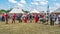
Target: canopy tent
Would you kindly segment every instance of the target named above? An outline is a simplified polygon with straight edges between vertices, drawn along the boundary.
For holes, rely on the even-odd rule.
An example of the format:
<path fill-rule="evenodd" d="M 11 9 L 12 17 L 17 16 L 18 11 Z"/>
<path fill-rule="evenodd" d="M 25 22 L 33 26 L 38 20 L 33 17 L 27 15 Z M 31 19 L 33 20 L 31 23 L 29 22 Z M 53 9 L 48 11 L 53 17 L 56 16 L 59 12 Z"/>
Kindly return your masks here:
<path fill-rule="evenodd" d="M 19 8 L 15 8 L 13 9 L 8 13 L 25 13 L 22 11 L 23 10 Z"/>
<path fill-rule="evenodd" d="M 29 13 L 41 13 L 35 9 L 34 10 Z"/>
<path fill-rule="evenodd" d="M 59 13 L 60 15 L 60 8 L 57 9 L 53 12 L 51 13 Z"/>
<path fill-rule="evenodd" d="M 47 13 L 44 11 L 40 11 L 40 13 Z"/>

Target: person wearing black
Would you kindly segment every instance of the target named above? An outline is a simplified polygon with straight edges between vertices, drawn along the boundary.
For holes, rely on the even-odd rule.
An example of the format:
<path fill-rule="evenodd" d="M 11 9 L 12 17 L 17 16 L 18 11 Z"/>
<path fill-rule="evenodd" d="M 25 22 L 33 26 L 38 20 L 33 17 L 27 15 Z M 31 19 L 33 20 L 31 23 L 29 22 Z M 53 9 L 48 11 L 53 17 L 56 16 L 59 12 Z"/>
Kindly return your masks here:
<path fill-rule="evenodd" d="M 32 21 L 32 15 L 30 14 L 28 14 L 28 19 L 31 24 Z"/>
<path fill-rule="evenodd" d="M 22 15 L 22 14 L 20 14 L 17 16 L 19 23 L 23 21 L 21 19 Z"/>
<path fill-rule="evenodd" d="M 50 17 L 50 24 L 51 26 L 54 25 L 55 18 L 54 14 L 51 14 Z"/>

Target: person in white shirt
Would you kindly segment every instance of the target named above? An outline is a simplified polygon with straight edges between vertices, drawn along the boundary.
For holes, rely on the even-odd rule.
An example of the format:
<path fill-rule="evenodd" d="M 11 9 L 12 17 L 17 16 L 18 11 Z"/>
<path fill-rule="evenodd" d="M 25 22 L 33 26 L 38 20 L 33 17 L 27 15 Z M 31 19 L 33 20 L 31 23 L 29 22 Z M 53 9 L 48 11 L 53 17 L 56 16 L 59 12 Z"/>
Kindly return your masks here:
<path fill-rule="evenodd" d="M 58 16 L 59 26 L 60 28 L 60 13 Z"/>

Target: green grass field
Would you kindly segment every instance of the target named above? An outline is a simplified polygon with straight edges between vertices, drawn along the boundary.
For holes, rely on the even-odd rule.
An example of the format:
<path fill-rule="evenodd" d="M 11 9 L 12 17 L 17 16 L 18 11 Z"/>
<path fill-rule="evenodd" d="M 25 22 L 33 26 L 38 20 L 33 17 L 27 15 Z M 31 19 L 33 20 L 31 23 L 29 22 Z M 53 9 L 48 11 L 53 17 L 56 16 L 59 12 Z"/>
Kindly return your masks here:
<path fill-rule="evenodd" d="M 46 25 L 34 23 L 19 23 L 11 24 L 13 23 L 7 24 L 6 24 L 2 22 L 0 22 L 0 34 L 60 34 L 60 27 L 57 26 L 59 25 L 49 26 L 51 25 Z"/>

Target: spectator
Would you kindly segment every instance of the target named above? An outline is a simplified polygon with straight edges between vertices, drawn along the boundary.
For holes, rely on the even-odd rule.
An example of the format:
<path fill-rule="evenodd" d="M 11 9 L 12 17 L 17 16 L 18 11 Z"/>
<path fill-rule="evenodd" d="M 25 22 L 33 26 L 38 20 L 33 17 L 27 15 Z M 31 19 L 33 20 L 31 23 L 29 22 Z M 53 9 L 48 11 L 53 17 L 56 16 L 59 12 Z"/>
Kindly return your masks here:
<path fill-rule="evenodd" d="M 15 23 L 16 18 L 16 14 L 14 13 L 12 17 L 12 23 Z"/>
<path fill-rule="evenodd" d="M 53 15 L 52 13 L 50 16 L 50 24 L 51 26 L 54 25 L 55 17 L 54 13 Z"/>
<path fill-rule="evenodd" d="M 23 21 L 21 19 L 22 15 L 22 14 L 19 14 L 18 17 L 19 23 Z"/>
<path fill-rule="evenodd" d="M 25 15 L 24 18 L 24 22 L 27 23 L 28 19 L 27 15 Z"/>
<path fill-rule="evenodd" d="M 2 13 L 2 21 L 5 21 L 5 15 L 6 14 Z"/>
<path fill-rule="evenodd" d="M 6 14 L 5 17 L 6 24 L 8 24 L 8 14 Z"/>
<path fill-rule="evenodd" d="M 35 22 L 38 23 L 38 15 L 36 13 L 35 18 Z"/>
<path fill-rule="evenodd" d="M 60 28 L 60 13 L 58 16 L 59 26 Z"/>

